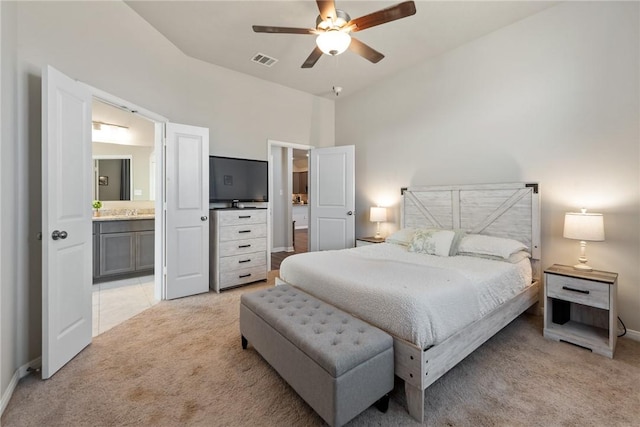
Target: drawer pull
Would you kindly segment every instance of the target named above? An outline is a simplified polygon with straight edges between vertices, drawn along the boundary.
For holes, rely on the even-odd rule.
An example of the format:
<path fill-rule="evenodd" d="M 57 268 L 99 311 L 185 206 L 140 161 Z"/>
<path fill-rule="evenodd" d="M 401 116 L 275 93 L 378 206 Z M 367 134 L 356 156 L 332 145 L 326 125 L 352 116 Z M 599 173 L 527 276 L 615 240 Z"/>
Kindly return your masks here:
<path fill-rule="evenodd" d="M 247 248 L 251 247 L 251 244 L 248 244 L 244 245 L 239 245 L 238 248 Z"/>
<path fill-rule="evenodd" d="M 563 286 L 562 289 L 568 291 L 580 293 L 588 295 L 591 292 L 588 290 L 582 290 L 569 287 L 565 286 Z"/>
<path fill-rule="evenodd" d="M 251 261 L 251 259 L 247 259 L 245 260 L 240 260 L 237 262 L 242 263 L 246 263 Z"/>
<path fill-rule="evenodd" d="M 248 219 L 252 217 L 250 215 L 246 215 L 244 216 L 238 216 L 239 219 Z"/>
<path fill-rule="evenodd" d="M 238 233 L 249 233 L 252 231 L 250 230 L 242 230 L 238 231 Z"/>
<path fill-rule="evenodd" d="M 250 272 L 249 274 L 239 275 L 239 278 L 244 278 L 249 277 L 251 276 Z"/>

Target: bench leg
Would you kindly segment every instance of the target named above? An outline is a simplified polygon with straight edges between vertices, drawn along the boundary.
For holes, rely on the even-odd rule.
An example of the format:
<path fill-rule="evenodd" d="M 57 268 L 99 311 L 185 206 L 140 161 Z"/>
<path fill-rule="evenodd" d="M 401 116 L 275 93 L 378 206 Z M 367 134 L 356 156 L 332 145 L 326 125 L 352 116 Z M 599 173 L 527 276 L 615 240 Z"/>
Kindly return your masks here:
<path fill-rule="evenodd" d="M 389 394 L 386 394 L 381 398 L 374 404 L 375 406 L 380 412 L 385 413 L 387 412 L 389 405 Z"/>
<path fill-rule="evenodd" d="M 248 343 L 247 339 L 242 335 L 241 336 L 242 344 L 242 348 L 245 349 L 247 349 Z"/>

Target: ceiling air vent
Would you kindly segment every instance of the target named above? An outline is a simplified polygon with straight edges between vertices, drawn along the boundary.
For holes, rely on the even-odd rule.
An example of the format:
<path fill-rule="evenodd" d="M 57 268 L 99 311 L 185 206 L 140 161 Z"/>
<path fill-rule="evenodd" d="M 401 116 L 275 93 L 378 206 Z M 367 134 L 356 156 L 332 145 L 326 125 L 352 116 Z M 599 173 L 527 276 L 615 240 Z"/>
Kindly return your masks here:
<path fill-rule="evenodd" d="M 270 67 L 277 62 L 278 62 L 278 60 L 265 55 L 261 53 L 257 53 L 252 59 L 252 61 L 261 64 L 265 66 Z"/>

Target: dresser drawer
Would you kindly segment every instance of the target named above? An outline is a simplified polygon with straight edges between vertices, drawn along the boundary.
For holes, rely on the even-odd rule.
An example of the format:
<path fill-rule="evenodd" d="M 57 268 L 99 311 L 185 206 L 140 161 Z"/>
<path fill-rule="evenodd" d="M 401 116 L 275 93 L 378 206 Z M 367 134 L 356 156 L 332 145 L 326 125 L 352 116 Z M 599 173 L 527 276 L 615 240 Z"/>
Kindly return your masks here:
<path fill-rule="evenodd" d="M 222 289 L 234 286 L 252 282 L 266 279 L 267 275 L 266 268 L 265 266 L 257 266 L 259 267 L 248 268 L 225 273 L 220 273 L 219 286 Z"/>
<path fill-rule="evenodd" d="M 219 226 L 250 224 L 262 223 L 266 223 L 266 209 L 248 209 L 246 210 L 232 210 L 226 211 L 222 210 L 218 211 L 218 216 Z"/>
<path fill-rule="evenodd" d="M 254 239 L 249 239 L 232 241 L 220 242 L 219 247 L 219 253 L 217 256 L 223 257 L 262 251 L 266 251 L 266 238 L 256 238 Z"/>
<path fill-rule="evenodd" d="M 581 279 L 577 278 L 551 274 L 546 274 L 546 291 L 548 297 L 569 301 L 593 307 L 605 309 L 609 309 L 609 284 Z"/>
<path fill-rule="evenodd" d="M 240 225 L 220 227 L 219 232 L 219 238 L 220 242 L 232 241 L 234 240 L 258 238 L 264 238 L 267 234 L 267 229 L 266 224 L 246 224 L 244 225 Z"/>
<path fill-rule="evenodd" d="M 221 274 L 235 270 L 249 268 L 266 265 L 266 254 L 265 250 L 260 252 L 256 252 L 238 255 L 221 257 L 219 260 L 219 271 Z"/>

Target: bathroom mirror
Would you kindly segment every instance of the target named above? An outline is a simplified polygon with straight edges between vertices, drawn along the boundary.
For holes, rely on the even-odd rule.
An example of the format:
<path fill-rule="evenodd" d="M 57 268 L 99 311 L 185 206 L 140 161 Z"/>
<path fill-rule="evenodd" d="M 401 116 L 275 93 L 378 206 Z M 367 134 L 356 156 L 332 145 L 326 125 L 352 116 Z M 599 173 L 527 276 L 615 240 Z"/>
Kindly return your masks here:
<path fill-rule="evenodd" d="M 94 99 L 92 116 L 93 126 L 92 142 L 93 165 L 93 199 L 102 201 L 121 200 L 144 201 L 154 200 L 155 190 L 155 159 L 154 144 L 155 130 L 152 122 L 132 113 Z"/>

